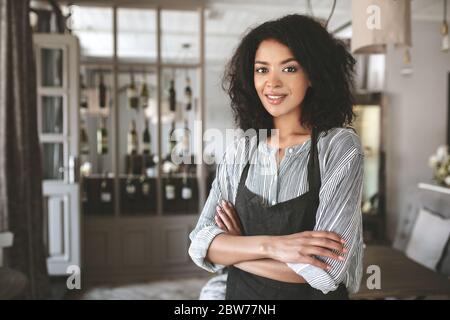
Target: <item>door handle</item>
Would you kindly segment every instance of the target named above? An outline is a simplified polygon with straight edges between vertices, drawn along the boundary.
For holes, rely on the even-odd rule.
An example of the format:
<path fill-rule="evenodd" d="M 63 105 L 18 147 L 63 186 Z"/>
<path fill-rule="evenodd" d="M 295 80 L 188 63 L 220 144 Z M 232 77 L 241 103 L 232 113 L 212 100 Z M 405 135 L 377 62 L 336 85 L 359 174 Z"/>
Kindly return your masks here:
<path fill-rule="evenodd" d="M 63 173 L 67 173 L 67 177 L 68 183 L 73 184 L 79 182 L 79 172 L 78 157 L 76 156 L 69 156 L 68 166 L 63 166 L 59 168 L 59 172 L 65 174 Z"/>

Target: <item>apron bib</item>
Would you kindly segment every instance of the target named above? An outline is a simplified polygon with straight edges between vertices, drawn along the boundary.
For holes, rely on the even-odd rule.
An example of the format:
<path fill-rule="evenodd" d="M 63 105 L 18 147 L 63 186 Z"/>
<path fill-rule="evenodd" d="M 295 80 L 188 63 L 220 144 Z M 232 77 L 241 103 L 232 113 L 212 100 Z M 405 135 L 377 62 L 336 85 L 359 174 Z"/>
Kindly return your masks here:
<path fill-rule="evenodd" d="M 266 235 L 286 235 L 306 231 L 312 231 L 315 225 L 316 213 L 319 203 L 319 193 L 321 184 L 320 171 L 317 148 L 317 135 L 313 130 L 308 162 L 308 180 L 309 188 L 307 192 L 295 198 L 270 206 L 264 204 L 261 196 L 250 191 L 245 184 L 250 164 L 247 163 L 241 175 L 235 202 L 235 208 L 241 222 L 243 235 L 247 236 Z M 291 283 L 279 281 L 255 275 L 231 266 L 228 271 L 226 295 L 226 300 L 275 300 L 318 299 L 348 299 L 348 294 L 345 285 L 341 284 L 337 290 L 325 294 L 306 283 Z"/>

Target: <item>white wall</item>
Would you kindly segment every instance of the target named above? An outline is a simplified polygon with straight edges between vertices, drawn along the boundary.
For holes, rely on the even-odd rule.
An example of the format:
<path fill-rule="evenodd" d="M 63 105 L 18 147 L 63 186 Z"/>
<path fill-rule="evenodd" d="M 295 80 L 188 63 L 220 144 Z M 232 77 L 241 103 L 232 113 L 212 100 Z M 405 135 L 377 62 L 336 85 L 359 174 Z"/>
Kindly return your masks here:
<path fill-rule="evenodd" d="M 211 60 L 206 62 L 205 73 L 205 129 L 217 129 L 221 131 L 224 136 L 225 134 L 225 130 L 230 129 L 235 127 L 230 105 L 230 100 L 226 92 L 222 90 L 221 85 L 222 76 L 224 71 L 225 65 L 227 61 L 217 60 Z M 215 145 L 214 148 L 216 150 L 215 155 L 221 158 L 226 146 L 226 141 L 221 145 Z"/>
<path fill-rule="evenodd" d="M 406 209 L 406 205 L 410 191 L 414 189 L 418 182 L 431 181 L 432 171 L 427 165 L 428 158 L 436 149 L 440 145 L 446 143 L 447 99 L 447 78 L 450 71 L 450 52 L 444 53 L 440 51 L 440 24 L 435 22 L 413 21 L 412 27 L 413 47 L 411 51 L 413 73 L 409 76 L 402 76 L 400 72 L 403 61 L 403 52 L 391 49 L 386 56 L 386 69 L 385 86 L 389 101 L 387 107 L 385 129 L 387 185 L 387 216 L 388 236 L 393 239 L 398 218 L 401 212 Z"/>

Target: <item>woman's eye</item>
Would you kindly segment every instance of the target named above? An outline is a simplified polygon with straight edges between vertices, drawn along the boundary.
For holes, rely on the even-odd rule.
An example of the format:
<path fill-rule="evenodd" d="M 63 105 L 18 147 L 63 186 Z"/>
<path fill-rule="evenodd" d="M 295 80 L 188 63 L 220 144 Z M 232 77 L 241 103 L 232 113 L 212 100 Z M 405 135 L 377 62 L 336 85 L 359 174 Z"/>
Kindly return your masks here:
<path fill-rule="evenodd" d="M 260 68 L 256 68 L 255 71 L 257 73 L 265 73 L 267 72 L 267 68 L 261 67 Z"/>
<path fill-rule="evenodd" d="M 285 68 L 284 67 L 283 71 L 292 72 L 298 71 L 297 70 L 297 68 L 293 66 L 289 66 Z"/>

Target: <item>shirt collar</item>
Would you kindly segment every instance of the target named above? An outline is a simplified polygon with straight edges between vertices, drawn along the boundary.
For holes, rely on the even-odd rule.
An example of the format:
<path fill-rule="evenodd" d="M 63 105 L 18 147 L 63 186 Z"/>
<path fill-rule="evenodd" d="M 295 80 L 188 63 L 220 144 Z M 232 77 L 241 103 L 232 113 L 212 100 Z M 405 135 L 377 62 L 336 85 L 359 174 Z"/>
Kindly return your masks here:
<path fill-rule="evenodd" d="M 300 155 L 303 151 L 308 150 L 309 150 L 311 142 L 311 138 L 309 138 L 309 139 L 300 144 L 294 145 L 287 148 L 286 147 L 285 154 L 287 156 L 296 156 Z M 272 155 L 276 154 L 277 150 L 276 148 L 267 144 L 266 139 L 267 138 L 265 138 L 260 141 L 258 148 L 258 150 L 264 154 L 268 155 Z"/>

